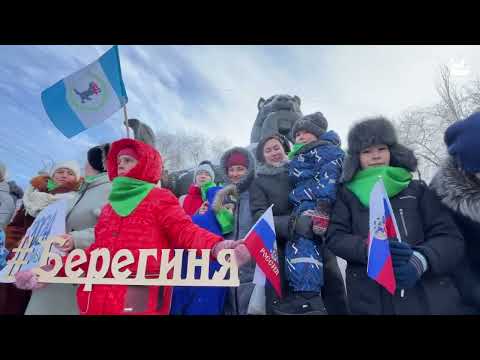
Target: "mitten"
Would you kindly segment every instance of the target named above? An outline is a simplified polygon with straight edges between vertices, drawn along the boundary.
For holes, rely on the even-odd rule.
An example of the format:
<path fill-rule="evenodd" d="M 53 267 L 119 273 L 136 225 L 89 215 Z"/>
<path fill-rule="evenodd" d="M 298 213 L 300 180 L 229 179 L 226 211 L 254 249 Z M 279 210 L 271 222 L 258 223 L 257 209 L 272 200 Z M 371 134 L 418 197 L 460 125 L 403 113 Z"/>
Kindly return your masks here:
<path fill-rule="evenodd" d="M 28 271 L 21 271 L 15 274 L 15 286 L 20 289 L 25 290 L 32 290 L 41 288 L 47 285 L 45 284 L 39 283 L 37 279 L 37 275 L 32 271 L 30 270 L 26 270 Z"/>
<path fill-rule="evenodd" d="M 330 216 L 327 214 L 317 213 L 313 215 L 312 216 L 312 227 L 313 233 L 319 236 L 323 236 L 326 234 L 329 224 L 330 220 Z"/>
<path fill-rule="evenodd" d="M 308 215 L 302 214 L 296 218 L 295 223 L 294 231 L 296 235 L 303 237 L 307 239 L 312 239 L 314 238 L 314 234 L 312 228 L 312 217 Z"/>
<path fill-rule="evenodd" d="M 414 287 L 416 283 L 427 269 L 428 264 L 424 256 L 420 253 L 414 250 L 410 258 L 407 262 L 402 262 L 398 265 L 393 265 L 394 273 L 398 289 L 408 289 Z"/>
<path fill-rule="evenodd" d="M 399 266 L 409 261 L 413 253 L 413 250 L 408 243 L 396 241 L 389 240 L 389 245 L 390 251 L 392 258 L 392 262 L 394 266 Z"/>

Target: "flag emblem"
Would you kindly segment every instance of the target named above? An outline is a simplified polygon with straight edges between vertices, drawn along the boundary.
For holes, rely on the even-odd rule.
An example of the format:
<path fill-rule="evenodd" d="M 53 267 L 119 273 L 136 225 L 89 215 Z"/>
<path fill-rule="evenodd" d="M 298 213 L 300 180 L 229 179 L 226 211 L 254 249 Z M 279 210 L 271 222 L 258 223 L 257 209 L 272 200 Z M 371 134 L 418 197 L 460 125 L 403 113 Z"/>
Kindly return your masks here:
<path fill-rule="evenodd" d="M 114 46 L 93 63 L 61 80 L 42 92 L 41 96 L 43 105 L 48 116 L 52 122 L 63 134 L 69 138 L 107 119 L 127 103 L 128 99 L 122 77 L 119 56 L 118 47 Z"/>

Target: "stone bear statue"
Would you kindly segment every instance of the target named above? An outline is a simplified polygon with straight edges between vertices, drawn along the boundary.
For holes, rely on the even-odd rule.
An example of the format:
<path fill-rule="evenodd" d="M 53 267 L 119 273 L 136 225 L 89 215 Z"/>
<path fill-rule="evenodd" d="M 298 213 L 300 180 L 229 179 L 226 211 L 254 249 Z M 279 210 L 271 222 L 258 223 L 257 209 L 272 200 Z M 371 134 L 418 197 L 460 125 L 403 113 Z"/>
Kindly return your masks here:
<path fill-rule="evenodd" d="M 283 134 L 292 142 L 291 131 L 294 123 L 304 115 L 300 110 L 301 101 L 299 97 L 279 94 L 280 95 L 274 95 L 265 100 L 264 98 L 260 98 L 257 105 L 258 109 L 258 114 L 253 126 L 251 133 L 250 143 L 246 148 L 254 154 L 258 142 L 264 137 L 276 132 Z M 169 174 L 167 183 L 169 188 L 178 196 L 185 194 L 193 180 L 193 175 L 194 169 L 175 171 Z M 215 172 L 217 182 L 225 181 L 221 177 L 221 168 L 217 165 L 213 165 Z"/>
<path fill-rule="evenodd" d="M 266 100 L 261 97 L 258 102 L 257 106 L 259 111 L 251 132 L 250 144 L 256 144 L 264 137 L 276 132 L 286 136 L 292 143 L 294 139 L 291 138 L 291 130 L 295 122 L 303 116 L 300 110 L 301 101 L 298 96 L 281 95 L 273 95 Z"/>

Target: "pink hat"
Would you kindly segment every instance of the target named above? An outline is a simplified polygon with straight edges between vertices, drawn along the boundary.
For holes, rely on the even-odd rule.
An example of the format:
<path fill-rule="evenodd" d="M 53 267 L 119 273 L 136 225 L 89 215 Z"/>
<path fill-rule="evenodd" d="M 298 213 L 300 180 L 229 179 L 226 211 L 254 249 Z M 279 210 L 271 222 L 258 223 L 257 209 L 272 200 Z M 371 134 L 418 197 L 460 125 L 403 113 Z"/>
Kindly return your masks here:
<path fill-rule="evenodd" d="M 117 157 L 117 158 L 121 156 L 126 155 L 131 157 L 137 160 L 138 160 L 138 154 L 134 148 L 130 147 L 126 147 L 118 152 Z"/>

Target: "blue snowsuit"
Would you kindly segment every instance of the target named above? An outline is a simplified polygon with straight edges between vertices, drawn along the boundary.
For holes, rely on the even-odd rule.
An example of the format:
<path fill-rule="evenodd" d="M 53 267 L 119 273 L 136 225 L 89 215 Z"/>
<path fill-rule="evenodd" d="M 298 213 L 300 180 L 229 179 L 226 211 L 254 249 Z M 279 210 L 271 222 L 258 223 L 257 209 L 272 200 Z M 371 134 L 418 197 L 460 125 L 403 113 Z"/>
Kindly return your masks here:
<path fill-rule="evenodd" d="M 219 315 L 223 314 L 228 288 L 224 287 L 194 287 L 178 286 L 173 289 L 172 301 L 170 314 L 175 315 Z M 215 214 L 210 205 L 208 210 L 202 215 L 198 214 L 192 216 L 192 221 L 199 226 L 217 235 L 222 236 L 222 232 L 217 220 Z M 206 197 L 209 204 L 213 204 L 215 194 L 223 187 L 217 186 L 207 189 Z M 211 279 L 220 266 L 216 260 L 210 261 L 209 278 Z M 182 278 L 186 277 L 188 254 L 184 254 L 182 268 Z M 198 266 L 195 270 L 195 279 L 200 279 L 200 269 Z"/>
<path fill-rule="evenodd" d="M 318 140 L 301 148 L 289 164 L 289 178 L 293 188 L 289 195 L 289 200 L 294 207 L 293 216 L 297 217 L 307 210 L 315 210 L 318 201 L 324 201 L 332 205 L 335 200 L 337 183 L 341 175 L 344 153 L 341 149 L 339 136 L 333 131 L 329 131 L 322 134 Z M 315 241 L 295 234 L 295 238 L 288 241 L 285 248 L 286 268 L 286 276 L 291 286 L 295 292 L 315 292 L 319 293 L 324 283 L 323 274 L 323 262 L 322 249 Z"/>

